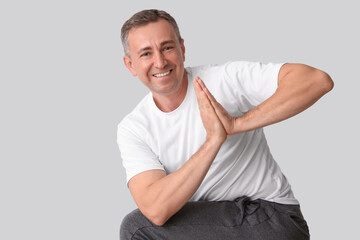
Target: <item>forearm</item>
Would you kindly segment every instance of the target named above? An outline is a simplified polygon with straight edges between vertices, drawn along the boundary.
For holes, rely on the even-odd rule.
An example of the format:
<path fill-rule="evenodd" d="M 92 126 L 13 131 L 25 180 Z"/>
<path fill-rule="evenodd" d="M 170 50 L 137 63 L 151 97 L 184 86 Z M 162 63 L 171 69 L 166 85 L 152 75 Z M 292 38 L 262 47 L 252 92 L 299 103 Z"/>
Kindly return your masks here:
<path fill-rule="evenodd" d="M 180 169 L 156 181 L 145 188 L 145 192 L 142 193 L 141 201 L 137 203 L 140 209 L 147 218 L 157 225 L 162 225 L 173 215 L 184 206 L 196 191 L 200 185 L 207 173 L 222 144 L 222 141 L 208 139 L 200 148 Z"/>
<path fill-rule="evenodd" d="M 279 81 L 279 85 L 274 95 L 259 105 L 242 116 L 235 119 L 234 129 L 234 133 L 239 133 L 252 130 L 276 123 L 291 117 L 301 112 L 309 107 L 325 94 L 332 89 L 333 83 L 330 77 L 325 73 L 319 70 L 306 66 L 301 65 L 304 67 L 296 71 L 291 71 L 282 76 L 281 81 Z"/>

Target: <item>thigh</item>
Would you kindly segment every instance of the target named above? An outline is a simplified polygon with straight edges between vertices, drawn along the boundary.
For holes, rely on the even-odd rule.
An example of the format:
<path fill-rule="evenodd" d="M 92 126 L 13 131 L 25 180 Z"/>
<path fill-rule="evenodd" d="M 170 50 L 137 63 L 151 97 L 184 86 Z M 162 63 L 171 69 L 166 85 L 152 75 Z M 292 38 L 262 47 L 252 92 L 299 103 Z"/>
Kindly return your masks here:
<path fill-rule="evenodd" d="M 299 205 L 284 205 L 259 199 L 254 201 L 248 201 L 246 198 L 244 202 L 238 203 L 239 207 L 243 209 L 244 213 L 242 224 L 237 227 L 239 239 L 253 239 L 276 240 L 309 240 L 309 233 L 307 225 L 302 215 Z"/>
<path fill-rule="evenodd" d="M 302 216 L 299 212 L 299 208 L 286 205 L 280 205 L 262 200 L 249 201 L 249 198 L 242 198 L 233 202 L 229 201 L 219 202 L 189 202 L 164 225 L 160 227 L 153 224 L 143 216 L 139 210 L 136 210 L 131 213 L 123 220 L 121 230 L 121 239 L 170 239 L 174 240 L 181 239 L 205 239 L 209 240 L 228 239 L 253 239 L 281 240 L 289 239 L 294 240 L 299 239 L 309 239 L 307 232 L 300 228 L 294 224 L 294 216 Z"/>
<path fill-rule="evenodd" d="M 235 233 L 233 227 L 239 224 L 237 216 L 241 210 L 231 201 L 213 202 L 202 202 L 189 202 L 178 212 L 173 216 L 162 226 L 156 226 L 144 217 L 139 210 L 135 210 L 125 217 L 121 224 L 120 235 L 120 239 L 170 239 L 174 240 L 181 239 L 199 239 L 197 240 L 206 239 L 213 240 L 223 238 L 224 234 L 228 236 L 233 236 L 226 239 L 234 239 L 233 237 Z"/>
<path fill-rule="evenodd" d="M 310 235 L 308 226 L 306 221 L 303 216 L 299 205 L 287 205 L 275 203 L 274 206 L 276 213 L 274 220 L 278 221 L 277 226 L 282 226 L 287 229 L 286 233 L 290 236 L 294 238 L 287 238 L 290 239 L 310 239 Z"/>

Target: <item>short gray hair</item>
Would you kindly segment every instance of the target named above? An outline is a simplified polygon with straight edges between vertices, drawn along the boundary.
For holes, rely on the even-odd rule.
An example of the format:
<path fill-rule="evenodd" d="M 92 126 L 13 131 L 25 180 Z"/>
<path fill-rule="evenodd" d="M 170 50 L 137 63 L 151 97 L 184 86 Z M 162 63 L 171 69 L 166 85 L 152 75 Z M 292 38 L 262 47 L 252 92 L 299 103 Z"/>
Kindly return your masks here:
<path fill-rule="evenodd" d="M 131 29 L 138 27 L 143 26 L 151 22 L 155 22 L 159 20 L 160 18 L 165 20 L 169 22 L 172 26 L 175 32 L 175 33 L 181 43 L 181 39 L 182 40 L 178 26 L 175 20 L 171 15 L 164 11 L 155 9 L 150 9 L 148 10 L 144 10 L 134 14 L 134 15 L 123 24 L 121 31 L 121 38 L 124 49 L 125 54 L 129 57 L 128 35 Z"/>

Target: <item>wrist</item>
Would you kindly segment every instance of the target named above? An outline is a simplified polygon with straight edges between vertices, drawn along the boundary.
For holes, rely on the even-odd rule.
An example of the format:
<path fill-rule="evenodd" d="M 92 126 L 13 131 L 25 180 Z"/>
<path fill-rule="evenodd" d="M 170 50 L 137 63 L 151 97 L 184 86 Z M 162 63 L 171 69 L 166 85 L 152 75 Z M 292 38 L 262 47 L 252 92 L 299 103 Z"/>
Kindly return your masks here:
<path fill-rule="evenodd" d="M 221 146 L 225 141 L 227 137 L 227 135 L 225 134 L 221 136 L 212 135 L 212 136 L 207 135 L 205 143 L 206 144 L 213 147 Z"/>
<path fill-rule="evenodd" d="M 232 135 L 245 132 L 248 131 L 245 128 L 245 123 L 244 119 L 245 120 L 244 116 L 240 116 L 242 117 L 236 117 L 233 122 L 233 127 L 232 131 L 230 135 Z"/>

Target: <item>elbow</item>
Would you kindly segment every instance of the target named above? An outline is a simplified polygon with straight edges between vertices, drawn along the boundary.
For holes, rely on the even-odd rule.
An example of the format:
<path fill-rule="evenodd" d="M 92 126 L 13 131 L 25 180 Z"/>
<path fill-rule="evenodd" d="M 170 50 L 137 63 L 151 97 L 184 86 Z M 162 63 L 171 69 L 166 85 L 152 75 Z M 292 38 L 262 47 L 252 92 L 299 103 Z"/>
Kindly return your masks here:
<path fill-rule="evenodd" d="M 147 217 L 151 222 L 157 226 L 162 226 L 166 223 L 168 219 L 168 218 L 164 216 L 166 215 L 156 214 L 151 214 L 153 215 L 148 215 L 148 217 Z"/>
<path fill-rule="evenodd" d="M 162 227 L 160 226 L 163 226 L 166 222 L 168 220 L 165 220 L 161 218 L 154 218 L 150 220 L 151 219 L 149 219 L 154 225 Z"/>
<path fill-rule="evenodd" d="M 333 89 L 334 85 L 334 83 L 330 76 L 325 72 L 321 70 L 315 68 L 311 77 L 309 75 L 309 82 L 308 80 L 309 86 L 308 84 L 309 90 L 310 90 L 318 97 L 320 98 L 321 97 Z"/>
<path fill-rule="evenodd" d="M 334 87 L 334 83 L 332 79 L 326 72 L 320 71 L 318 79 L 318 85 L 321 90 L 322 93 L 325 94 L 331 91 Z"/>
<path fill-rule="evenodd" d="M 146 218 L 154 224 L 154 225 L 159 226 L 163 226 L 167 221 L 170 217 L 168 216 L 164 210 L 165 209 L 158 209 L 152 208 L 154 209 L 141 210 Z"/>

